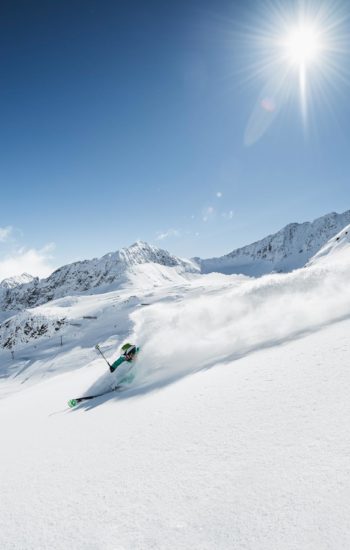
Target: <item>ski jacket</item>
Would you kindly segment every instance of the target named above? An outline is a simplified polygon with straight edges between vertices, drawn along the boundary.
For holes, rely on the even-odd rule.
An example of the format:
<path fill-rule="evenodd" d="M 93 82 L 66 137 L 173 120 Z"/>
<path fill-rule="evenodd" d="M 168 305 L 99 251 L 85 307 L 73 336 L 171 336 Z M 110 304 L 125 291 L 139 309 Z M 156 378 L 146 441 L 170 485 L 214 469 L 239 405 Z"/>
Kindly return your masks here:
<path fill-rule="evenodd" d="M 121 355 L 110 367 L 110 371 L 113 372 L 122 364 L 125 362 L 132 362 L 135 358 L 140 349 L 139 347 L 136 347 L 136 353 L 133 358 L 134 359 L 126 359 L 125 355 Z"/>

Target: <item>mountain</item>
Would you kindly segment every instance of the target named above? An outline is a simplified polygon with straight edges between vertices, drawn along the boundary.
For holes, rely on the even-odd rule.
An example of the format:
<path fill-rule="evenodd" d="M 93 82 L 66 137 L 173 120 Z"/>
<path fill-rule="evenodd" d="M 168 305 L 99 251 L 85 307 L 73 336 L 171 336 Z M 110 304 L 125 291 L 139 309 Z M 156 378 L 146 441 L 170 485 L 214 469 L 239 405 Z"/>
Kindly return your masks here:
<path fill-rule="evenodd" d="M 141 289 L 188 280 L 194 274 L 216 272 L 227 274 L 237 273 L 256 276 L 272 272 L 286 272 L 303 266 L 309 262 L 328 241 L 333 238 L 346 226 L 350 224 L 350 210 L 341 214 L 331 213 L 311 222 L 289 224 L 278 232 L 250 245 L 238 249 L 220 258 L 185 260 L 172 255 L 167 251 L 140 241 L 127 248 L 90 260 L 81 261 L 66 265 L 58 269 L 47 278 L 40 280 L 27 274 L 3 280 L 0 284 L 0 322 L 9 317 L 9 312 L 32 308 L 63 297 L 87 292 L 98 293 L 125 287 Z"/>
<path fill-rule="evenodd" d="M 5 279 L 0 282 L 0 288 L 7 289 L 11 289 L 21 285 L 29 283 L 34 281 L 35 278 L 27 273 L 23 273 L 22 275 L 10 277 Z"/>
<path fill-rule="evenodd" d="M 350 210 L 340 214 L 333 212 L 317 219 L 312 222 L 298 223 L 291 223 L 276 233 L 254 243 L 235 250 L 224 256 L 210 259 L 196 259 L 201 268 L 202 273 L 219 272 L 228 274 L 239 273 L 254 276 L 258 276 L 272 272 L 287 272 L 305 265 L 320 249 L 328 240 L 336 235 L 346 226 L 350 223 Z"/>
<path fill-rule="evenodd" d="M 197 265 L 189 260 L 184 260 L 172 255 L 167 251 L 148 244 L 142 241 L 138 241 L 131 246 L 95 259 L 76 262 L 59 268 L 46 279 L 31 278 L 27 282 L 15 284 L 15 278 L 2 282 L 0 289 L 0 310 L 18 310 L 34 307 L 65 296 L 90 291 L 104 291 L 109 287 L 119 287 L 127 285 L 152 286 L 160 280 L 164 281 L 174 281 L 200 271 Z"/>

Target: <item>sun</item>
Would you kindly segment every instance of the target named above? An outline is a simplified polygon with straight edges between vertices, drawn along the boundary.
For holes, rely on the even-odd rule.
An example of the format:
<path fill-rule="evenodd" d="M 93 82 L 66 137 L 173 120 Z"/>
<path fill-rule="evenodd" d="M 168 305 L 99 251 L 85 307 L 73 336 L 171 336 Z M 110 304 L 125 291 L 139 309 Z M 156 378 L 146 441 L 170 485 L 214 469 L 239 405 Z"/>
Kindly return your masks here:
<path fill-rule="evenodd" d="M 298 103 L 305 135 L 309 132 L 310 124 L 317 120 L 317 110 L 324 107 L 332 109 L 335 104 L 335 95 L 341 87 L 350 85 L 350 73 L 348 59 L 350 51 L 350 36 L 348 30 L 350 11 L 342 0 L 300 0 L 288 3 L 283 0 L 262 0 L 260 10 L 255 24 L 245 29 L 241 36 L 245 54 L 242 58 L 245 63 L 244 71 L 247 75 L 247 80 L 262 86 L 246 127 L 244 141 L 246 145 L 251 145 L 261 138 L 284 107 L 288 105 L 292 108 Z"/>
<path fill-rule="evenodd" d="M 286 33 L 286 38 L 282 43 L 282 48 L 281 57 L 285 57 L 287 61 L 291 66 L 296 68 L 298 73 L 300 100 L 304 123 L 306 121 L 307 107 L 307 98 L 308 76 L 311 65 L 317 65 L 320 70 L 322 62 L 322 51 L 326 51 L 326 45 L 324 39 L 322 41 L 322 30 L 306 22 L 304 22 L 292 28 Z"/>
<path fill-rule="evenodd" d="M 305 66 L 320 59 L 322 51 L 322 41 L 320 33 L 317 29 L 309 25 L 305 24 L 292 29 L 289 33 L 284 43 L 284 47 L 286 58 L 292 65 L 301 66 Z"/>

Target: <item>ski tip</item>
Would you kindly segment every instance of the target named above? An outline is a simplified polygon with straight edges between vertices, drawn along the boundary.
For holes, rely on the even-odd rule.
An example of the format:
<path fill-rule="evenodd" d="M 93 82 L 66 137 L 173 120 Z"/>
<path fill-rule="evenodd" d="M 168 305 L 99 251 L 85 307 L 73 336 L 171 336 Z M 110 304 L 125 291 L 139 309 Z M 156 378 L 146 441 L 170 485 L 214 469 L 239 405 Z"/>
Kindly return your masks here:
<path fill-rule="evenodd" d="M 68 406 L 71 408 L 75 407 L 78 403 L 78 400 L 76 399 L 70 399 L 68 402 Z"/>

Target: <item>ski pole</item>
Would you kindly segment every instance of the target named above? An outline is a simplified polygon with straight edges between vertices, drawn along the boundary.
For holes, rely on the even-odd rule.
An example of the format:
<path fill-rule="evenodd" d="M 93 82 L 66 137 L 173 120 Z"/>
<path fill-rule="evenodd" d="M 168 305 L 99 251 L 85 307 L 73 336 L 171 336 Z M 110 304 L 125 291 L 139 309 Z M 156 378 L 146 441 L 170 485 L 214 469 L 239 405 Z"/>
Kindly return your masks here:
<path fill-rule="evenodd" d="M 101 350 L 98 344 L 96 344 L 95 347 L 95 349 L 99 352 L 106 362 L 111 369 L 111 365 L 110 364 Z"/>

